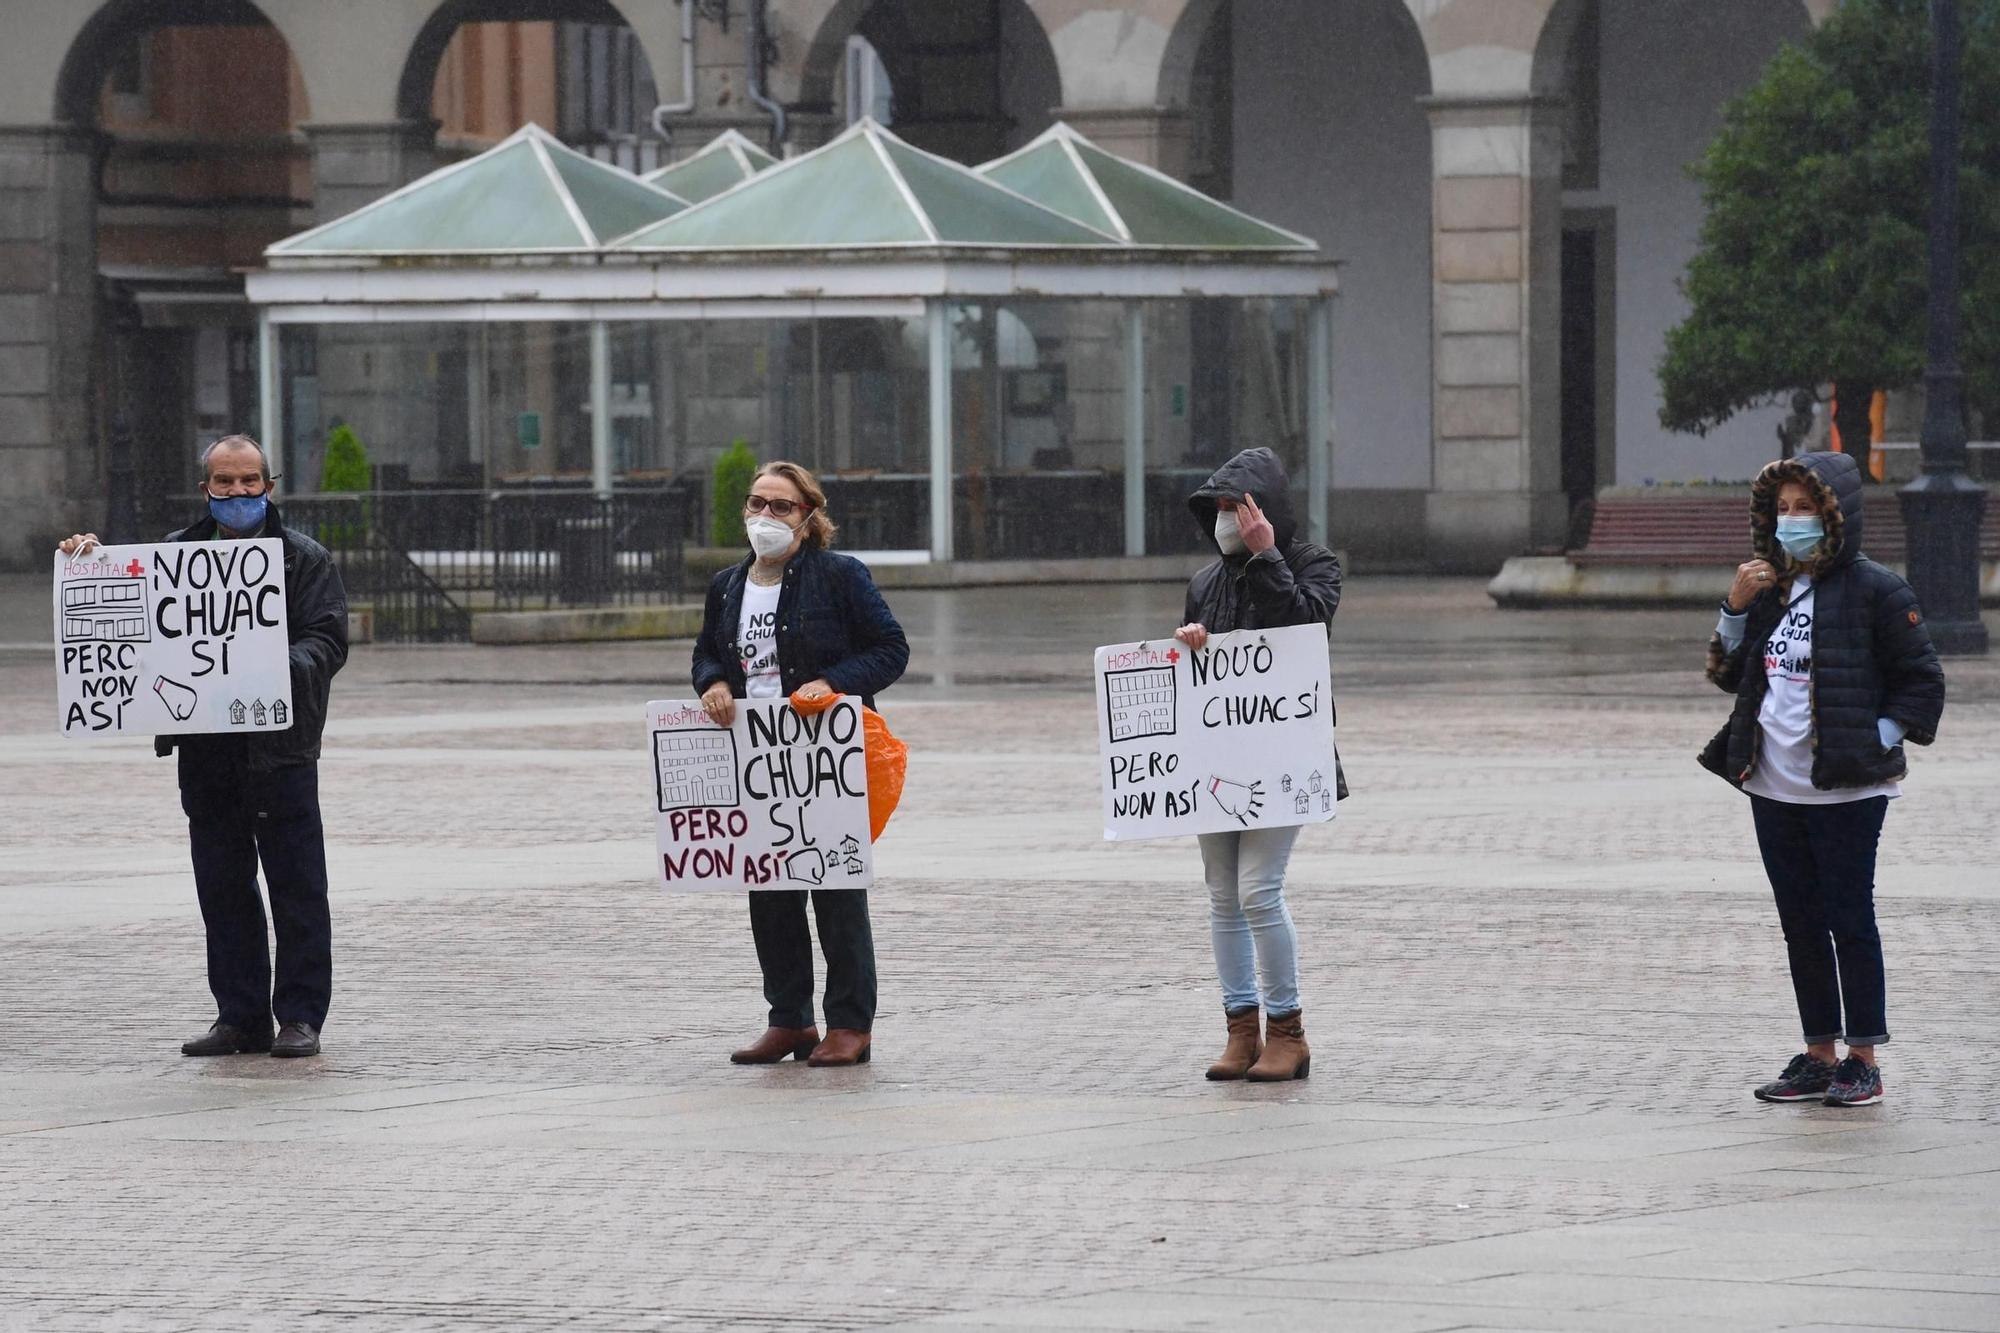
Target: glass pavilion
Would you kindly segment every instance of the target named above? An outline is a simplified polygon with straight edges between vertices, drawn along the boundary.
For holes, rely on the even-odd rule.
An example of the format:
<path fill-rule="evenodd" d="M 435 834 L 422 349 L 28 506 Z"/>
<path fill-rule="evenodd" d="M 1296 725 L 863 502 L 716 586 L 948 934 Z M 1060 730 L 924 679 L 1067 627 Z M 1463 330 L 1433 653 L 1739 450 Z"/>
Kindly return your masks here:
<path fill-rule="evenodd" d="M 1309 531 L 1323 535 L 1331 469 L 1330 318 L 1336 269 L 1312 244 L 1097 147 L 1064 125 L 977 171 L 921 151 L 864 121 L 820 149 L 780 162 L 733 133 L 643 180 L 572 151 L 536 126 L 339 219 L 275 244 L 246 285 L 262 321 L 263 437 L 289 469 L 294 493 L 313 491 L 326 431 L 347 423 L 397 489 L 568 486 L 601 494 L 676 480 L 705 496 L 711 461 L 740 437 L 762 458 L 793 457 L 824 477 L 843 547 L 908 560 L 1141 555 L 1202 549 L 1183 497 L 1235 448 L 1267 443 L 1288 461 Z"/>

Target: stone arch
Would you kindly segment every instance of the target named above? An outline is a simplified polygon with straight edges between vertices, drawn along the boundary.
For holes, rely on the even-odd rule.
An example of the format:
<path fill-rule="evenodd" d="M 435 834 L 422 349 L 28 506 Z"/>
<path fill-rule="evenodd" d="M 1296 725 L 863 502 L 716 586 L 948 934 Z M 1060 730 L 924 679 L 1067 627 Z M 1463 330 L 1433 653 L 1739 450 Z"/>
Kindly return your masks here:
<path fill-rule="evenodd" d="M 294 52 L 299 48 L 286 29 L 250 0 L 168 0 L 108 0 L 85 21 L 62 60 L 56 77 L 53 113 L 57 121 L 83 125 L 96 124 L 105 75 L 122 45 L 143 33 L 165 27 L 190 26 L 272 27 Z"/>
<path fill-rule="evenodd" d="M 897 124 L 915 126 L 915 141 L 947 156 L 968 157 L 945 143 L 923 143 L 925 122 L 921 100 L 927 81 L 911 49 L 920 39 L 917 5 L 928 5 L 930 0 L 834 0 L 810 32 L 798 70 L 797 106 L 807 109 L 831 109 L 849 37 L 867 36 L 889 73 L 892 88 L 898 90 Z M 1010 147 L 1046 126 L 1047 114 L 1063 102 L 1061 67 L 1047 28 L 1030 0 L 997 0 L 994 11 L 1003 44 L 995 54 L 1001 76 L 1012 75 L 1011 86 L 1002 89 L 994 118 L 1011 122 Z M 1025 59 L 1010 70 L 1005 60 L 1009 50 Z M 902 108 L 907 98 L 916 115 L 907 121 Z M 1010 97 L 1028 98 L 1034 104 L 1009 102 Z M 991 155 L 974 151 L 971 158 Z"/>
<path fill-rule="evenodd" d="M 647 34 L 631 23 L 629 15 L 612 0 L 444 0 L 430 14 L 416 34 L 406 54 L 398 81 L 395 102 L 398 118 L 420 124 L 431 119 L 432 98 L 439 67 L 454 32 L 467 23 L 566 21 L 633 27 L 656 75 L 663 67 L 658 61 L 666 54 L 647 41 Z"/>

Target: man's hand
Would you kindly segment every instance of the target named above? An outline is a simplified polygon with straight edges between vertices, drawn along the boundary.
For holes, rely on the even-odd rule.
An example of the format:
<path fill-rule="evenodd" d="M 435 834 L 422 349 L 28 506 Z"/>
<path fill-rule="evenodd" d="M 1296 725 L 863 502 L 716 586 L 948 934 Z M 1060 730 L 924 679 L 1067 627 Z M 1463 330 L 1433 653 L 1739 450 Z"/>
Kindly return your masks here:
<path fill-rule="evenodd" d="M 803 697 L 807 699 L 815 699 L 836 693 L 824 678 L 817 678 L 802 686 L 798 692 Z"/>
<path fill-rule="evenodd" d="M 1765 560 L 1753 559 L 1742 564 L 1738 567 L 1727 597 L 1727 603 L 1732 612 L 1741 614 L 1759 594 L 1775 584 L 1776 574 L 1773 566 Z"/>
<path fill-rule="evenodd" d="M 1201 651 L 1205 646 L 1209 636 L 1205 626 L 1199 623 L 1191 623 L 1182 626 L 1175 631 L 1174 637 L 1192 651 Z"/>
<path fill-rule="evenodd" d="M 1237 510 L 1240 533 L 1247 549 L 1253 555 L 1258 555 L 1275 546 L 1275 533 L 1272 525 L 1255 502 L 1254 496 L 1246 492 Z"/>
<path fill-rule="evenodd" d="M 710 720 L 722 727 L 732 726 L 736 710 L 735 700 L 726 682 L 719 681 L 710 686 L 701 696 L 701 703 Z"/>
<path fill-rule="evenodd" d="M 75 534 L 63 540 L 59 545 L 59 551 L 67 557 L 83 553 L 92 547 L 102 545 L 95 533 Z"/>

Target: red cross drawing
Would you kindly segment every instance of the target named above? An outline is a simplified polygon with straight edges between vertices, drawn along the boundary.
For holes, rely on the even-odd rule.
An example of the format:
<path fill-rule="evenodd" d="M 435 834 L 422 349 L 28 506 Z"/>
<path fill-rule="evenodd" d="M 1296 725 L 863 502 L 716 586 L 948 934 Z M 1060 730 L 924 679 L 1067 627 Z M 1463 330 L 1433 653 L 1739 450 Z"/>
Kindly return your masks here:
<path fill-rule="evenodd" d="M 1170 664 L 1178 662 L 1180 654 L 1177 649 L 1172 649 L 1165 655 Z"/>
<path fill-rule="evenodd" d="M 129 576 L 138 577 L 143 575 L 145 571 L 144 566 L 135 557 L 127 567 L 124 572 Z"/>

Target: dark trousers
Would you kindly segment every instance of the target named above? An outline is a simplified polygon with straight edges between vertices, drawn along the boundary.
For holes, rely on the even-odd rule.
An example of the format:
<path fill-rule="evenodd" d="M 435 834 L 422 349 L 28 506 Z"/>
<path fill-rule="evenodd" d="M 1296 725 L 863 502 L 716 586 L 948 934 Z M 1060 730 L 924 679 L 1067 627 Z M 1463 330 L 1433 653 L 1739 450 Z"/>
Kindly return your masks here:
<path fill-rule="evenodd" d="M 1752 795 L 1752 810 L 1762 859 L 1771 882 L 1788 951 L 1790 970 L 1806 1042 L 1829 1042 L 1844 1037 L 1850 1045 L 1868 1046 L 1887 1042 L 1884 958 L 1872 900 L 1878 843 L 1889 798 L 1881 797 L 1830 805 L 1794 804 Z"/>
<path fill-rule="evenodd" d="M 814 890 L 809 893 L 828 970 L 824 1009 L 828 1027 L 871 1031 L 878 987 L 866 890 Z M 813 1024 L 814 973 L 811 938 L 806 917 L 807 891 L 754 890 L 749 893 L 750 917 L 772 1026 L 802 1028 Z"/>
<path fill-rule="evenodd" d="M 195 883 L 206 930 L 208 979 L 222 1021 L 253 1032 L 269 1030 L 272 1020 L 323 1026 L 331 996 L 331 940 L 327 877 L 315 763 L 305 763 L 259 773 L 240 763 L 182 754 L 180 773 L 182 804 L 188 817 Z M 256 878 L 261 859 L 276 937 L 276 990 L 264 908 Z"/>

